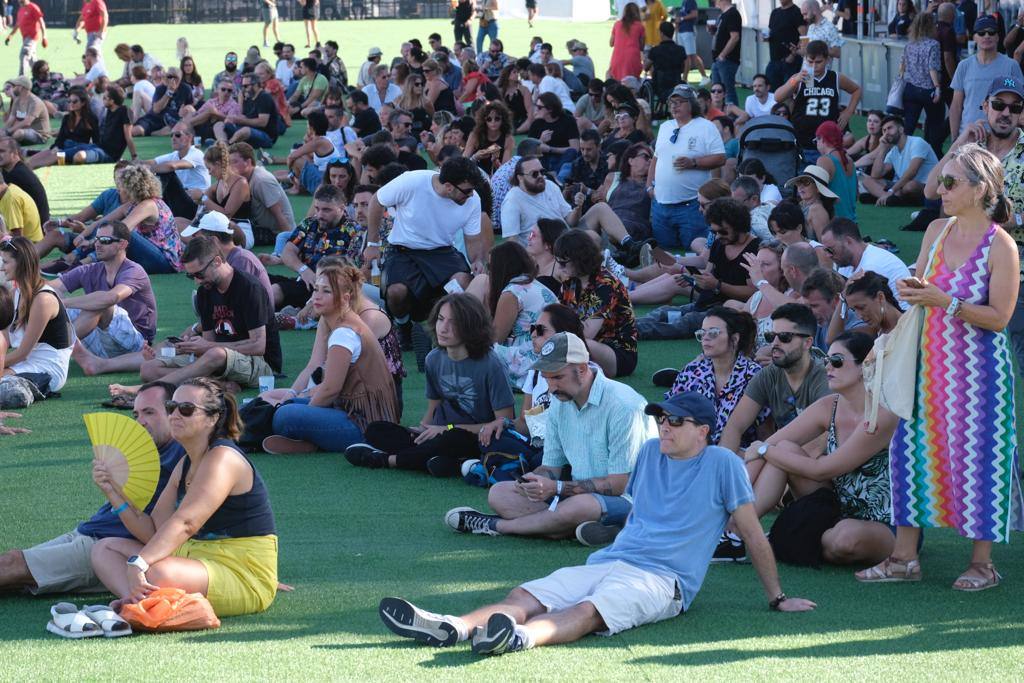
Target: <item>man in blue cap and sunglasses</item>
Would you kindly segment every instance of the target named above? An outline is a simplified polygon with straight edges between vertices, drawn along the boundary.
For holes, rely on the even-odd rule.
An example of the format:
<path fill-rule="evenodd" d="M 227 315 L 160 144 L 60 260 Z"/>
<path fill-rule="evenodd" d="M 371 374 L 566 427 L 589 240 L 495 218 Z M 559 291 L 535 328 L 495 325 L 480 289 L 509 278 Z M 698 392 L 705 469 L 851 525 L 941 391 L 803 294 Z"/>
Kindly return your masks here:
<path fill-rule="evenodd" d="M 977 53 L 960 61 L 952 78 L 951 85 L 953 96 L 949 109 L 950 140 L 957 140 L 963 127 L 985 118 L 980 106 L 988 93 L 989 85 L 994 79 L 1008 77 L 1020 81 L 1024 79 L 1021 68 L 1016 61 L 998 51 L 999 40 L 997 19 L 989 14 L 978 18 L 974 25 L 973 39 L 977 48 Z"/>
<path fill-rule="evenodd" d="M 575 641 L 588 634 L 612 635 L 630 628 L 675 617 L 688 609 L 699 589 L 722 531 L 731 517 L 744 538 L 772 611 L 807 611 L 817 607 L 811 600 L 787 597 L 780 588 L 774 556 L 753 509 L 754 496 L 742 461 L 731 451 L 707 444 L 709 432 L 717 417 L 711 401 L 694 392 L 685 392 L 645 408 L 659 422 L 659 439 L 650 439 L 641 449 L 627 488 L 634 499 L 633 511 L 612 545 L 591 555 L 585 565 L 560 569 L 547 577 L 522 584 L 501 601 L 461 616 L 429 613 L 400 598 L 384 598 L 378 612 L 385 625 L 396 634 L 442 648 L 470 638 L 475 654 L 496 655 L 547 645 Z"/>

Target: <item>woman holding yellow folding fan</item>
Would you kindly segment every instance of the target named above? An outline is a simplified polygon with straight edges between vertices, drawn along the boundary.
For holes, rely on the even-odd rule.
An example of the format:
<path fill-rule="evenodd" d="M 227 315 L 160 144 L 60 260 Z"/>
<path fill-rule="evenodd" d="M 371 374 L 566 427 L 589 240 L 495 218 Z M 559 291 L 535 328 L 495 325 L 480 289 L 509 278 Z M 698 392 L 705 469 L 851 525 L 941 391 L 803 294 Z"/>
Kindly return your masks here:
<path fill-rule="evenodd" d="M 185 448 L 187 455 L 176 467 L 150 516 L 131 510 L 120 518 L 138 540 L 109 538 L 97 542 L 91 555 L 96 576 L 118 599 L 110 606 L 116 610 L 124 603 L 138 602 L 156 588 L 179 588 L 205 595 L 220 617 L 259 612 L 269 608 L 277 591 L 277 538 L 274 518 L 266 487 L 252 464 L 235 443 L 241 427 L 234 398 L 219 383 L 207 378 L 198 378 L 182 383 L 167 406 L 172 437 Z M 108 482 L 100 484 L 112 505 L 127 505 L 114 486 Z"/>

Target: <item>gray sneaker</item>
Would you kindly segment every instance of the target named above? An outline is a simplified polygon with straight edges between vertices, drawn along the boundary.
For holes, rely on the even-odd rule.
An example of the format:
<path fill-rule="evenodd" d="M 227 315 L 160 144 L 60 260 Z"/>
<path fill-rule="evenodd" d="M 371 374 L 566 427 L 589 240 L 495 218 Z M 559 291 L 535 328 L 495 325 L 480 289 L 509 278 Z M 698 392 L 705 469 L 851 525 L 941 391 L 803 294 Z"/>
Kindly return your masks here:
<path fill-rule="evenodd" d="M 482 655 L 499 655 L 525 649 L 525 644 L 522 637 L 517 633 L 515 620 L 509 615 L 500 611 L 491 615 L 485 627 L 476 629 L 473 634 L 471 646 L 474 653 Z"/>
<path fill-rule="evenodd" d="M 606 545 L 612 542 L 623 527 L 616 525 L 606 525 L 596 521 L 586 521 L 577 526 L 575 533 L 577 539 L 582 545 L 590 547 L 596 547 Z"/>
<path fill-rule="evenodd" d="M 459 638 L 458 630 L 451 617 L 428 612 L 403 599 L 390 597 L 381 600 L 378 610 L 379 615 L 386 627 L 399 636 L 416 640 L 435 647 L 446 647 L 457 643 Z"/>

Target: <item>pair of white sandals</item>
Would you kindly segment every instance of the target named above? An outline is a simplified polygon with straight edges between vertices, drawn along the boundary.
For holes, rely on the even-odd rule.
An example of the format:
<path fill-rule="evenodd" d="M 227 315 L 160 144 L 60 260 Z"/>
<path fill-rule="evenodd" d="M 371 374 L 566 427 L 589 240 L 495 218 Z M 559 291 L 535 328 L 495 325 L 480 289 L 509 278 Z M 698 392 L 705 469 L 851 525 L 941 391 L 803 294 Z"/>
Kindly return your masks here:
<path fill-rule="evenodd" d="M 115 638 L 132 634 L 131 626 L 107 605 L 97 605 L 85 606 L 80 610 L 73 603 L 61 602 L 50 607 L 51 619 L 46 625 L 46 630 L 54 634 L 65 638 L 76 639 L 95 637 Z"/>

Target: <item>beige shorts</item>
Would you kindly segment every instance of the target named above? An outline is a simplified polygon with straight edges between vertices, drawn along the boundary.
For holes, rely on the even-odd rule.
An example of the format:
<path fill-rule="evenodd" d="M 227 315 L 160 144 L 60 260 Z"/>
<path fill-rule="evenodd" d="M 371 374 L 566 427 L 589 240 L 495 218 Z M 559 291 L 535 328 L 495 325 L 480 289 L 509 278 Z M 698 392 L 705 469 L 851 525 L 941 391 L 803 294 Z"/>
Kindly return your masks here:
<path fill-rule="evenodd" d="M 544 578 L 522 584 L 520 588 L 531 594 L 549 611 L 561 611 L 584 602 L 591 602 L 603 619 L 608 629 L 599 635 L 612 635 L 631 628 L 675 617 L 682 612 L 682 598 L 675 578 L 653 573 L 621 561 L 569 567 L 558 570 Z"/>
<path fill-rule="evenodd" d="M 243 354 L 237 352 L 232 349 L 225 349 L 227 356 L 225 367 L 221 374 L 214 376 L 218 379 L 235 382 L 244 387 L 259 387 L 259 376 L 274 375 L 274 371 L 262 357 Z M 156 358 L 164 368 L 182 368 L 192 364 L 194 360 L 191 355 L 179 354 L 169 358 L 161 357 Z"/>
<path fill-rule="evenodd" d="M 107 590 L 95 575 L 91 562 L 91 550 L 96 541 L 91 537 L 83 535 L 74 530 L 48 541 L 22 551 L 27 565 L 37 587 L 29 590 L 33 594 L 76 592 L 103 592 Z"/>

